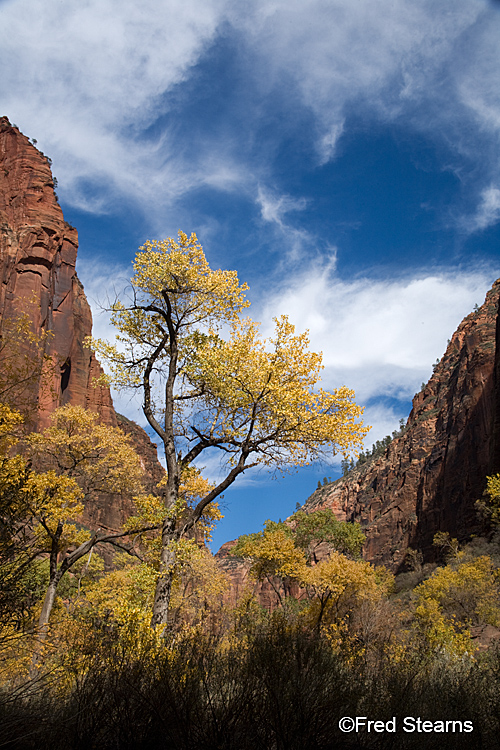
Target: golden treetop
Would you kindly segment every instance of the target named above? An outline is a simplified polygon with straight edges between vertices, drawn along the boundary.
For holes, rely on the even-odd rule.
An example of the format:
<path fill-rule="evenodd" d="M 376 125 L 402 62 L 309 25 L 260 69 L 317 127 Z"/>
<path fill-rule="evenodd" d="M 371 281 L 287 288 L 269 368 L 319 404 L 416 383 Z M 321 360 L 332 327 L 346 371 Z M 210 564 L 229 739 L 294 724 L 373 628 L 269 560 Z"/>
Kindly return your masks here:
<path fill-rule="evenodd" d="M 191 360 L 186 369 L 191 382 L 203 390 L 198 418 L 210 435 L 225 439 L 237 449 L 246 441 L 260 455 L 259 463 L 282 465 L 289 463 L 302 465 L 325 449 L 346 450 L 360 444 L 369 428 L 356 421 L 364 410 L 354 403 L 354 392 L 343 386 L 330 393 L 317 387 L 322 369 L 322 355 L 308 350 L 309 339 L 307 333 L 296 335 L 294 327 L 285 316 L 275 319 L 276 333 L 268 342 L 260 338 L 257 324 L 247 319 L 233 323 L 230 339 L 226 341 L 217 336 L 207 337 L 199 346 L 196 357 Z"/>
<path fill-rule="evenodd" d="M 143 477 L 143 469 L 139 458 L 132 446 L 130 437 L 125 435 L 119 428 L 101 423 L 98 414 L 78 406 L 67 405 L 56 410 L 51 416 L 52 425 L 41 433 L 32 433 L 27 440 L 31 456 L 43 464 L 52 464 L 58 473 L 70 477 L 76 481 L 86 495 L 94 492 L 133 493 L 140 490 Z"/>
<path fill-rule="evenodd" d="M 137 295 L 137 301 L 140 305 L 145 298 L 146 304 L 164 308 L 168 296 L 174 321 L 181 326 L 191 325 L 206 321 L 214 325 L 233 320 L 241 310 L 249 305 L 244 293 L 249 287 L 245 284 L 240 285 L 235 271 L 211 269 L 195 234 L 188 235 L 179 230 L 177 241 L 172 238 L 161 240 L 147 241 L 136 257 L 132 282 Z"/>

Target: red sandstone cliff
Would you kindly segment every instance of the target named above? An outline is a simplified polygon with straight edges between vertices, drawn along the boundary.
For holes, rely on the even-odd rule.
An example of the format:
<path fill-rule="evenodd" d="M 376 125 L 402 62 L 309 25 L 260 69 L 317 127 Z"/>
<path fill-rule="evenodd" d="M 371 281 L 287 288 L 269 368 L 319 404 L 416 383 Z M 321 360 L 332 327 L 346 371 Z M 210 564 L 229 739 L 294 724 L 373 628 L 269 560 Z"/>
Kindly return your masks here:
<path fill-rule="evenodd" d="M 500 279 L 488 294 L 482 307 L 465 318 L 458 328 L 428 383 L 413 399 L 413 405 L 404 434 L 393 441 L 380 458 L 353 471 L 346 477 L 316 491 L 303 507 L 309 513 L 321 508 L 331 508 L 339 519 L 361 522 L 367 537 L 364 555 L 370 561 L 384 563 L 397 570 L 403 560 L 408 547 L 423 549 L 430 555 L 434 533 L 441 529 L 462 540 L 480 530 L 474 504 L 484 491 L 486 476 L 500 470 L 500 443 L 499 436 L 500 414 L 499 313 Z"/>
<path fill-rule="evenodd" d="M 66 223 L 54 191 L 54 182 L 47 158 L 4 117 L 0 119 L 0 324 L 22 312 L 30 314 L 34 333 L 52 331 L 46 343 L 46 353 L 51 357 L 50 388 L 42 388 L 40 381 L 33 384 L 31 394 L 39 407 L 37 419 L 38 427 L 46 427 L 51 411 L 69 402 L 98 412 L 107 424 L 121 427 L 127 434 L 131 434 L 152 486 L 158 482 L 163 472 L 157 460 L 156 448 L 141 428 L 115 413 L 109 389 L 93 386 L 93 379 L 103 372 L 93 353 L 83 347 L 83 341 L 92 331 L 91 311 L 75 269 L 78 244 L 78 231 Z M 104 495 L 95 503 L 86 509 L 85 520 L 92 526 L 119 528 L 131 511 L 131 499 L 124 497 Z"/>
<path fill-rule="evenodd" d="M 47 343 L 47 354 L 51 355 L 55 368 L 51 375 L 51 388 L 41 392 L 34 389 L 34 398 L 38 398 L 41 406 L 39 425 L 47 424 L 48 414 L 59 405 L 70 403 L 97 411 L 109 424 L 116 425 L 116 418 L 108 388 L 93 388 L 92 379 L 100 374 L 100 367 L 92 353 L 83 347 L 83 339 L 92 332 L 91 312 L 75 270 L 78 241 L 77 231 L 66 223 L 54 191 L 54 183 L 48 159 L 4 117 L 0 119 L 0 315 L 3 320 L 14 317 L 20 312 L 29 312 L 32 319 L 34 333 L 49 329 L 53 334 Z"/>

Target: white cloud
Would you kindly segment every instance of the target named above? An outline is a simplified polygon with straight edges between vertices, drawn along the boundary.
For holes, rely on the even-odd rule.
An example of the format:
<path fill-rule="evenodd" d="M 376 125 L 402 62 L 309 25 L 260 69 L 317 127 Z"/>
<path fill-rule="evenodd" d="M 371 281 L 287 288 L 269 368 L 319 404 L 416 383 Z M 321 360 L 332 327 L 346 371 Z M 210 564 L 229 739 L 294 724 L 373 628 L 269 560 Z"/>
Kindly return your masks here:
<path fill-rule="evenodd" d="M 500 94 L 498 84 L 498 68 L 500 61 L 500 51 L 498 42 L 499 34 L 500 15 L 498 8 L 494 10 L 490 8 L 490 14 L 484 14 L 478 18 L 474 28 L 467 34 L 467 42 L 468 54 L 466 59 L 457 59 L 457 71 L 456 80 L 459 98 L 468 109 L 472 111 L 481 127 L 497 134 L 500 128 Z"/>
<path fill-rule="evenodd" d="M 160 96 L 182 82 L 205 48 L 212 41 L 219 22 L 223 0 L 181 2 L 145 0 L 139 4 L 131 0 L 88 0 L 85 4 L 71 0 L 62 5 L 55 0 L 39 3 L 34 0 L 15 0 L 1 6 L 0 53 L 2 102 L 5 113 L 27 133 L 36 137 L 41 147 L 53 158 L 55 171 L 61 183 L 61 195 L 77 206 L 93 210 L 84 193 L 83 183 L 88 180 L 100 183 L 101 191 L 128 195 L 144 206 L 160 193 L 171 199 L 199 181 L 199 175 L 190 175 L 179 155 L 172 150 L 167 134 L 148 141 L 141 140 L 145 130 L 166 110 Z M 104 198 L 98 205 L 100 211 L 105 203 Z"/>
<path fill-rule="evenodd" d="M 277 224 L 278 226 L 283 227 L 283 220 L 287 213 L 298 211 L 303 211 L 307 206 L 307 202 L 305 198 L 296 199 L 288 195 L 277 195 L 272 193 L 261 186 L 258 186 L 257 202 L 261 210 L 261 215 L 264 221 Z"/>
<path fill-rule="evenodd" d="M 468 54 L 464 60 L 465 46 L 472 44 L 481 46 L 480 40 L 488 33 L 492 41 L 486 53 L 481 49 L 483 73 L 491 66 L 491 58 L 498 59 L 498 52 L 493 43 L 500 19 L 489 17 L 489 28 L 483 29 L 478 22 L 487 9 L 483 0 L 446 0 L 437 5 L 429 0 L 411 4 L 403 0 L 374 3 L 370 0 L 337 0 L 333 2 L 314 0 L 305 4 L 299 0 L 280 0 L 264 15 L 262 9 L 267 0 L 253 4 L 254 12 L 242 15 L 236 10 L 231 18 L 235 25 L 244 29 L 252 45 L 258 50 L 264 87 L 276 86 L 285 74 L 295 80 L 302 101 L 316 113 L 323 134 L 320 139 L 320 150 L 331 141 L 334 146 L 342 130 L 346 106 L 362 105 L 365 111 L 378 112 L 384 119 L 400 117 L 415 104 L 427 104 L 434 99 L 448 98 L 446 113 L 461 102 L 471 106 L 460 92 L 460 84 L 473 79 L 475 89 L 481 96 L 483 79 L 470 72 Z M 442 115 L 442 109 L 431 112 L 425 105 L 423 114 L 431 128 Z M 492 77 L 495 69 L 493 65 L 487 78 L 493 97 Z"/>
<path fill-rule="evenodd" d="M 494 225 L 500 221 L 500 189 L 490 186 L 482 191 L 480 200 L 475 214 L 468 217 L 462 217 L 461 224 L 466 231 L 470 233 L 483 230 Z"/>
<path fill-rule="evenodd" d="M 308 0 L 261 0 L 245 5 L 224 0 L 143 0 L 90 0 L 86 2 L 49 0 L 12 0 L 1 5 L 0 43 L 2 109 L 52 157 L 61 186 L 61 198 L 89 211 L 104 211 L 117 196 L 124 196 L 158 217 L 185 193 L 201 185 L 240 190 L 243 184 L 257 185 L 267 165 L 248 165 L 239 145 L 242 119 L 230 108 L 224 130 L 198 142 L 193 152 L 164 96 L 184 85 L 206 50 L 217 41 L 219 32 L 238 35 L 239 64 L 245 68 L 243 82 L 259 94 L 244 100 L 244 128 L 260 121 L 266 98 L 280 94 L 292 118 L 298 103 L 315 115 L 309 138 L 315 139 L 320 163 L 334 157 L 353 108 L 367 121 L 376 118 L 425 129 L 434 139 L 448 139 L 451 149 L 474 156 L 491 181 L 499 166 L 490 135 L 499 133 L 500 107 L 497 74 L 500 65 L 499 18 L 483 0 L 450 0 L 409 3 L 405 0 Z M 161 117 L 163 123 L 153 137 L 147 129 Z"/>
<path fill-rule="evenodd" d="M 320 163 L 323 164 L 331 160 L 336 154 L 338 142 L 344 131 L 345 127 L 345 119 L 339 117 L 337 122 L 334 121 L 327 132 L 323 136 L 320 140 L 318 147 L 320 158 Z"/>
<path fill-rule="evenodd" d="M 307 251 L 315 253 L 316 240 L 308 231 L 291 225 L 286 220 L 287 214 L 307 209 L 308 201 L 304 198 L 297 198 L 284 194 L 279 194 L 259 185 L 257 193 L 256 202 L 259 207 L 263 221 L 272 225 L 276 239 L 276 247 L 279 247 L 281 255 L 280 262 L 282 266 L 291 261 L 295 262 L 308 253 Z"/>
<path fill-rule="evenodd" d="M 364 404 L 373 399 L 389 396 L 401 400 L 409 400 L 430 375 L 433 362 L 444 353 L 447 339 L 451 337 L 462 318 L 471 311 L 475 303 L 481 304 L 494 278 L 492 269 L 463 272 L 422 273 L 413 278 L 379 279 L 364 278 L 346 282 L 336 275 L 334 262 L 325 266 L 315 265 L 289 279 L 280 291 L 268 293 L 265 301 L 253 315 L 263 321 L 263 332 L 266 337 L 271 333 L 271 317 L 286 313 L 299 331 L 309 330 L 312 350 L 323 352 L 323 382 L 329 389 L 344 384 L 355 389 L 358 403 Z"/>

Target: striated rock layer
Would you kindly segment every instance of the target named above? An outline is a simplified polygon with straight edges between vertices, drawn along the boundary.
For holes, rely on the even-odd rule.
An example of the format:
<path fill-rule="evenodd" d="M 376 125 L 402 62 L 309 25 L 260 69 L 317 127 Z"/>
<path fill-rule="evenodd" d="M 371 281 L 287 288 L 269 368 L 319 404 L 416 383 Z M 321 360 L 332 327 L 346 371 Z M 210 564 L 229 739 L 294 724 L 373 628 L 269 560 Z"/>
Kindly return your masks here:
<path fill-rule="evenodd" d="M 52 332 L 45 344 L 51 362 L 44 385 L 40 382 L 33 383 L 31 396 L 38 406 L 36 427 L 43 428 L 48 424 L 50 414 L 55 408 L 68 403 L 96 411 L 108 425 L 121 427 L 127 434 L 132 434 L 134 443 L 153 485 L 161 478 L 162 470 L 157 460 L 156 448 L 141 428 L 115 413 L 108 387 L 95 387 L 92 381 L 103 372 L 93 353 L 83 346 L 84 338 L 92 333 L 91 311 L 75 269 L 78 244 L 78 232 L 66 222 L 54 191 L 54 183 L 49 160 L 3 116 L 0 120 L 0 319 L 2 323 L 25 312 L 31 317 L 33 333 Z M 86 521 L 92 526 L 119 528 L 131 510 L 131 499 L 105 495 L 86 509 Z"/>
<path fill-rule="evenodd" d="M 385 564 L 396 570 L 401 566 L 408 547 L 421 549 L 431 558 L 433 535 L 441 529 L 462 540 L 480 531 L 474 504 L 484 491 L 487 475 L 500 471 L 500 378 L 499 315 L 500 279 L 488 294 L 482 307 L 465 318 L 455 333 L 428 383 L 413 399 L 413 406 L 403 435 L 393 440 L 381 457 L 354 470 L 346 477 L 316 491 L 305 503 L 304 510 L 312 512 L 321 508 L 331 508 L 340 520 L 359 521 L 368 537 L 363 556 L 368 560 Z"/>

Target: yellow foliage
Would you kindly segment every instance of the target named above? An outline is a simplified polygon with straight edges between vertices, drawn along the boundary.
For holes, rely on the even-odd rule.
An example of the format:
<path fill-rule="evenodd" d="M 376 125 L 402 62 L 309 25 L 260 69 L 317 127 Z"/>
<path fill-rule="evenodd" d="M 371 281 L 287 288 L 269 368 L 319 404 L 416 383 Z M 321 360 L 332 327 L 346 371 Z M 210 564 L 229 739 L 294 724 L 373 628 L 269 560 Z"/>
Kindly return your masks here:
<path fill-rule="evenodd" d="M 12 685 L 25 683 L 29 675 L 33 654 L 33 648 L 32 635 L 24 633 L 17 628 L 15 624 L 8 623 L 0 625 L 0 683 L 4 686 L 10 683 Z"/>
<path fill-rule="evenodd" d="M 187 507 L 191 507 L 198 502 L 198 500 L 206 495 L 214 489 L 215 484 L 210 482 L 202 476 L 200 471 L 194 465 L 183 467 L 180 480 L 179 495 L 184 501 Z"/>
<path fill-rule="evenodd" d="M 143 526 L 155 526 L 160 529 L 166 514 L 165 507 L 161 497 L 151 494 L 146 495 L 138 495 L 133 498 L 137 514 L 128 518 L 124 524 L 123 528 L 128 531 L 132 531 Z"/>
<path fill-rule="evenodd" d="M 260 534 L 252 535 L 238 545 L 237 555 L 253 559 L 251 573 L 259 579 L 269 576 L 277 576 L 281 578 L 291 578 L 295 580 L 301 580 L 306 574 L 307 567 L 305 553 L 296 547 L 294 541 L 283 529 L 271 530 L 266 529 Z"/>
<path fill-rule="evenodd" d="M 306 589 L 311 602 L 304 614 L 306 621 L 327 633 L 332 643 L 347 643 L 346 639 L 348 631 L 350 639 L 351 616 L 356 613 L 360 614 L 367 606 L 373 614 L 376 608 L 385 598 L 393 582 L 393 576 L 383 568 L 383 574 L 366 561 L 353 560 L 338 552 L 333 552 L 328 559 L 306 569 L 303 577 L 300 582 Z M 352 638 L 359 640 L 358 636 L 353 634 Z"/>
<path fill-rule="evenodd" d="M 307 587 L 314 595 L 318 596 L 326 593 L 330 594 L 332 601 L 338 601 L 341 596 L 355 595 L 355 597 L 377 599 L 384 593 L 388 583 L 386 577 L 383 587 L 379 585 L 376 569 L 369 563 L 365 561 L 353 560 L 340 553 L 333 551 L 327 560 L 321 562 L 314 566 L 305 568 L 301 584 Z"/>
<path fill-rule="evenodd" d="M 9 451 L 19 440 L 19 428 L 23 421 L 23 417 L 17 410 L 13 409 L 6 404 L 0 403 L 0 455 L 7 455 Z"/>
<path fill-rule="evenodd" d="M 488 518 L 493 526 L 497 526 L 500 522 L 500 473 L 493 476 L 487 477 L 487 486 L 485 494 L 487 497 L 477 501 L 476 505 L 480 511 Z"/>
<path fill-rule="evenodd" d="M 52 425 L 41 434 L 34 433 L 26 438 L 27 452 L 40 471 L 28 471 L 22 458 L 4 460 L 0 470 L 7 482 L 3 487 L 3 493 L 12 484 L 9 513 L 13 514 L 13 504 L 17 504 L 17 518 L 10 520 L 13 535 L 17 527 L 22 529 L 30 548 L 28 557 L 48 553 L 50 562 L 50 575 L 38 626 L 43 630 L 42 641 L 48 632 L 48 623 L 61 579 L 84 555 L 88 554 L 96 540 L 88 530 L 80 527 L 79 521 L 84 508 L 84 501 L 97 492 L 135 492 L 141 487 L 142 471 L 140 460 L 131 446 L 130 441 L 119 429 L 99 424 L 99 415 L 71 405 L 56 410 L 52 416 Z M 17 423 L 18 418 L 3 407 L 4 436 L 11 422 Z M 37 658 L 42 653 L 38 647 Z"/>
<path fill-rule="evenodd" d="M 192 508 L 198 501 L 212 490 L 215 485 L 204 478 L 199 469 L 194 466 L 186 466 L 182 471 L 178 497 L 176 502 L 167 509 L 162 494 L 137 495 L 133 499 L 137 513 L 126 520 L 123 529 L 131 531 L 145 526 L 161 528 L 165 519 L 171 519 L 182 518 L 185 511 Z M 223 517 L 218 504 L 215 502 L 206 508 L 195 527 L 202 539 L 206 542 L 210 541 L 215 522 Z M 158 551 L 160 543 L 159 537 L 151 534 L 144 541 L 147 548 L 152 551 Z M 157 490 L 160 494 L 167 483 L 167 474 L 157 485 Z"/>
<path fill-rule="evenodd" d="M 163 303 L 165 290 L 171 295 L 174 318 L 179 321 L 190 319 L 195 326 L 202 320 L 209 320 L 212 326 L 220 326 L 224 320 L 230 320 L 245 307 L 249 305 L 243 294 L 249 287 L 245 284 L 239 285 L 236 272 L 224 270 L 211 270 L 195 234 L 189 237 L 183 231 L 178 232 L 178 242 L 171 238 L 160 241 L 147 241 L 135 259 L 132 283 L 154 303 Z"/>
<path fill-rule="evenodd" d="M 229 582 L 225 574 L 219 567 L 215 559 L 208 550 L 193 543 L 188 540 L 180 540 L 178 544 L 177 565 L 177 572 L 173 587 L 171 603 L 172 618 L 178 628 L 185 629 L 199 624 L 220 610 L 223 602 L 223 597 L 228 592 Z"/>
<path fill-rule="evenodd" d="M 491 560 L 488 556 L 482 556 L 468 562 L 460 562 L 462 552 L 458 555 L 459 564 L 438 568 L 431 577 L 419 585 L 416 590 L 418 597 L 419 606 L 423 606 L 426 602 L 433 601 L 443 615 L 452 624 L 464 627 L 480 624 L 488 623 L 496 626 L 500 626 L 499 578 Z"/>
<path fill-rule="evenodd" d="M 154 592 L 154 575 L 143 566 L 136 566 L 128 570 L 113 571 L 103 576 L 101 580 L 86 588 L 85 596 L 81 597 L 72 608 L 71 613 L 51 628 L 52 652 L 49 659 L 45 659 L 45 669 L 58 670 L 58 689 L 74 688 L 74 677 L 78 678 L 94 667 L 97 656 L 100 668 L 104 667 L 111 672 L 120 669 L 123 657 L 140 660 L 145 669 L 159 656 L 164 647 L 160 635 L 150 628 L 150 615 L 151 599 Z"/>
<path fill-rule="evenodd" d="M 229 443 L 244 440 L 252 423 L 252 445 L 262 443 L 262 450 L 256 449 L 258 463 L 283 467 L 287 465 L 304 465 L 327 447 L 344 450 L 360 443 L 369 428 L 355 421 L 364 411 L 355 404 L 353 391 L 343 386 L 330 393 L 316 388 L 322 368 L 321 354 L 308 351 L 308 334 L 295 335 L 295 329 L 285 315 L 276 320 L 276 336 L 268 341 L 260 339 L 257 324 L 247 320 L 233 322 L 230 339 L 226 341 L 216 336 L 207 337 L 199 346 L 196 357 L 189 362 L 186 369 L 193 383 L 205 384 L 206 428 L 209 434 L 222 437 Z"/>
<path fill-rule="evenodd" d="M 134 563 L 127 560 L 122 568 L 107 573 L 95 582 L 87 584 L 84 597 L 80 599 L 77 611 L 78 618 L 84 621 L 116 626 L 120 629 L 120 639 L 130 639 L 133 633 L 142 632 L 150 627 L 151 611 L 158 572 L 148 563 Z M 177 555 L 171 607 L 171 620 L 178 630 L 189 629 L 220 609 L 222 599 L 228 588 L 228 581 L 211 554 L 190 540 L 179 540 L 177 547 Z"/>
<path fill-rule="evenodd" d="M 101 423 L 99 415 L 78 406 L 67 405 L 56 410 L 51 416 L 52 425 L 41 433 L 33 433 L 26 439 L 32 456 L 42 465 L 50 462 L 58 474 L 62 474 L 75 480 L 86 496 L 96 492 L 122 493 L 127 492 L 133 493 L 140 489 L 143 473 L 140 461 L 131 444 L 131 439 L 119 429 Z"/>
<path fill-rule="evenodd" d="M 165 334 L 164 319 L 153 308 L 164 310 L 167 296 L 172 319 L 179 333 L 179 347 L 182 360 L 190 357 L 196 348 L 199 334 L 197 329 L 201 324 L 207 330 L 217 330 L 223 325 L 234 320 L 238 313 L 250 304 L 245 299 L 246 284 L 239 285 L 236 271 L 211 270 L 195 234 L 189 236 L 179 231 L 178 242 L 171 237 L 161 241 L 147 241 L 136 257 L 132 282 L 137 293 L 136 305 L 129 309 L 119 301 L 114 302 L 112 320 L 119 332 L 117 347 L 99 339 L 89 339 L 87 343 L 98 351 L 110 368 L 112 381 L 118 388 L 141 384 L 145 359 Z M 169 361 L 170 352 L 167 346 L 157 359 L 158 366 Z M 137 309 L 143 305 L 150 309 Z"/>
<path fill-rule="evenodd" d="M 459 632 L 456 628 L 453 620 L 445 617 L 440 609 L 438 600 L 432 598 L 422 598 L 415 611 L 417 628 L 422 632 L 431 651 L 442 650 L 451 655 L 459 657 L 466 654 L 472 654 L 475 649 L 470 637 L 470 633 L 466 630 Z"/>
<path fill-rule="evenodd" d="M 91 535 L 87 530 L 79 530 L 75 522 L 83 511 L 83 493 L 73 478 L 63 476 L 59 476 L 52 470 L 41 474 L 30 473 L 23 488 L 26 500 L 26 507 L 35 522 L 33 530 L 37 545 L 41 551 L 50 551 L 53 536 L 58 530 L 58 526 L 62 527 L 58 542 L 59 553 L 74 545 L 78 546 Z"/>
<path fill-rule="evenodd" d="M 84 604 L 89 610 L 93 617 L 98 617 L 102 622 L 112 621 L 119 625 L 123 625 L 130 621 L 143 622 L 149 626 L 150 614 L 157 574 L 150 566 L 144 563 L 129 564 L 124 568 L 106 573 L 103 577 L 86 588 Z"/>

